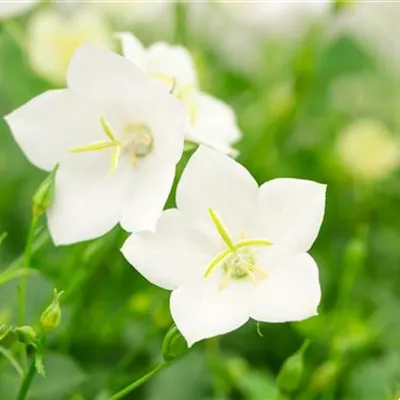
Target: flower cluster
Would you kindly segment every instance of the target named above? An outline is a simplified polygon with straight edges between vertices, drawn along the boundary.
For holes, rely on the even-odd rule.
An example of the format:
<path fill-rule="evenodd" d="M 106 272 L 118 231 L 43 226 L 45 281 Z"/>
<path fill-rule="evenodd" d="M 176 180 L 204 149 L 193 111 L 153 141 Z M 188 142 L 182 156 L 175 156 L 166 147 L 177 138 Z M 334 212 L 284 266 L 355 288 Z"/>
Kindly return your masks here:
<path fill-rule="evenodd" d="M 84 44 L 75 51 L 69 64 L 67 75 L 67 88 L 45 92 L 5 117 L 15 139 L 29 160 L 42 170 L 53 171 L 54 197 L 47 210 L 48 227 L 55 244 L 70 244 L 99 237 L 119 223 L 131 235 L 122 248 L 122 253 L 136 269 L 152 283 L 172 291 L 170 307 L 173 319 L 190 346 L 197 341 L 234 330 L 251 318 L 261 321 L 278 322 L 301 320 L 316 315 L 320 297 L 318 267 L 308 251 L 316 238 L 324 215 L 325 186 L 315 182 L 295 179 L 276 179 L 259 186 L 247 170 L 229 156 L 235 152 L 232 146 L 242 136 L 231 107 L 200 90 L 192 56 L 184 47 L 158 43 L 146 48 L 131 33 L 120 33 L 124 56 L 91 44 Z M 177 209 L 163 210 L 175 178 L 175 168 L 183 153 L 185 140 L 200 146 L 189 161 L 178 184 L 176 198 Z"/>

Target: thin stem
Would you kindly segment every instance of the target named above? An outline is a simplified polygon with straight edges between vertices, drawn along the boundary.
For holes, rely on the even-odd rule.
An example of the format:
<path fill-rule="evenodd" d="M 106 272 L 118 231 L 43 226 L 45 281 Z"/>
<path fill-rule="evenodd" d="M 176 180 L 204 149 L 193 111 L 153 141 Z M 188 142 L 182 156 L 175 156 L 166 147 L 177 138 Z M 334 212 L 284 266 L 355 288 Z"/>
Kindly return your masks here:
<path fill-rule="evenodd" d="M 187 44 L 187 7 L 184 1 L 180 0 L 175 3 L 175 26 L 174 39 L 175 43 L 185 45 Z"/>
<path fill-rule="evenodd" d="M 33 215 L 32 217 L 29 231 L 26 245 L 24 253 L 24 268 L 29 270 L 31 261 L 34 236 L 39 217 L 37 215 Z M 18 324 L 21 326 L 25 324 L 26 294 L 26 288 L 27 280 L 26 276 L 22 276 L 20 280 L 18 288 Z M 27 362 L 26 350 L 24 345 L 21 349 L 21 362 L 23 367 L 26 368 Z"/>
<path fill-rule="evenodd" d="M 121 399 L 127 395 L 140 386 L 148 381 L 157 374 L 164 368 L 168 365 L 168 363 L 164 361 L 162 361 L 155 367 L 149 372 L 143 376 L 115 394 L 108 399 L 109 400 L 116 400 Z"/>
<path fill-rule="evenodd" d="M 29 369 L 22 382 L 17 396 L 17 400 L 23 400 L 25 399 L 33 379 L 35 374 L 35 359 L 33 358 L 30 366 Z"/>

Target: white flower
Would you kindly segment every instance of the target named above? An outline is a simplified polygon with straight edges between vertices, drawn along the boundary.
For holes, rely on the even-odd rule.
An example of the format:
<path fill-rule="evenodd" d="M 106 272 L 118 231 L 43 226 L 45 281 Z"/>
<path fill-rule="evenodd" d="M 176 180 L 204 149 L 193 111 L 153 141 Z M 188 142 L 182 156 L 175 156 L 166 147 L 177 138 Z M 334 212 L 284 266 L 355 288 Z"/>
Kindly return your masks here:
<path fill-rule="evenodd" d="M 72 58 L 67 77 L 68 89 L 48 91 L 32 100 L 6 117 L 15 139 L 31 162 L 43 170 L 51 170 L 58 162 L 54 203 L 48 212 L 48 221 L 51 234 L 56 244 L 67 244 L 97 237 L 107 232 L 119 222 L 127 230 L 153 229 L 168 196 L 175 173 L 175 165 L 182 155 L 185 124 L 185 112 L 182 104 L 141 73 L 130 61 L 105 49 L 86 44 L 78 49 Z"/>
<path fill-rule="evenodd" d="M 155 43 L 146 50 L 138 39 L 130 33 L 120 33 L 124 55 L 150 76 L 165 86 L 166 90 L 170 91 L 177 98 L 185 103 L 188 115 L 187 138 L 197 143 L 205 144 L 225 153 L 235 153 L 231 146 L 241 138 L 241 133 L 237 125 L 235 115 L 232 109 L 220 100 L 203 92 L 198 89 L 196 70 L 190 53 L 183 46 L 174 46 L 161 42 Z"/>
<path fill-rule="evenodd" d="M 316 315 L 320 297 L 320 289 L 317 266 L 311 256 L 307 253 L 317 236 L 324 215 L 325 186 L 311 181 L 292 179 L 276 179 L 259 186 L 246 169 L 232 159 L 211 149 L 201 146 L 189 161 L 178 186 L 176 200 L 178 209 L 164 211 L 159 221 L 155 232 L 141 232 L 130 237 L 122 248 L 123 254 L 136 269 L 152 283 L 172 291 L 170 302 L 172 316 L 177 326 L 190 345 L 200 340 L 231 331 L 241 326 L 250 318 L 267 322 L 280 322 L 300 320 Z"/>
<path fill-rule="evenodd" d="M 54 9 L 44 10 L 35 14 L 29 22 L 28 29 L 28 38 L 27 47 L 29 56 L 33 67 L 38 74 L 51 81 L 57 84 L 63 84 L 65 81 L 65 75 L 71 58 L 74 52 L 79 46 L 88 41 L 108 47 L 111 47 L 111 42 L 109 38 L 107 25 L 102 17 L 93 10 L 82 8 L 77 12 L 63 15 L 60 10 Z"/>
<path fill-rule="evenodd" d="M 33 6 L 39 2 L 39 0 L 19 0 L 21 1 L 13 0 L 0 1 L 0 20 L 14 17 L 24 13 L 30 10 Z"/>

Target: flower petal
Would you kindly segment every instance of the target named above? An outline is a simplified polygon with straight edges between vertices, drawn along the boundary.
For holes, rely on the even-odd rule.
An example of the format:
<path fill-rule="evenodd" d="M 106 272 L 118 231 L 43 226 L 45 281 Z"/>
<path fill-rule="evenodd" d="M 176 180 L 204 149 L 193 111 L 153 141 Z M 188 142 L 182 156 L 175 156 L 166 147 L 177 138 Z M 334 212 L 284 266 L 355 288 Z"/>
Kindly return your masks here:
<path fill-rule="evenodd" d="M 213 258 L 214 250 L 207 237 L 202 236 L 192 227 L 188 223 L 181 212 L 175 209 L 171 209 L 164 212 L 158 222 L 156 232 L 140 232 L 129 237 L 121 250 L 127 259 L 144 277 L 154 284 L 167 289 L 174 289 L 203 275 L 208 262 Z"/>
<path fill-rule="evenodd" d="M 196 85 L 197 78 L 193 60 L 191 55 L 186 48 L 179 46 L 173 46 L 163 42 L 157 42 L 148 48 L 147 53 L 147 72 L 155 77 L 162 75 L 176 79 L 179 86 L 192 85 Z"/>
<path fill-rule="evenodd" d="M 240 239 L 248 225 L 248 221 L 257 199 L 258 191 L 257 183 L 247 170 L 237 162 L 223 154 L 201 145 L 188 162 L 178 186 L 176 200 L 179 209 L 192 219 L 205 222 L 215 232 L 208 210 L 210 207 L 214 210 L 221 220 L 230 235 L 232 240 L 236 241 Z"/>
<path fill-rule="evenodd" d="M 152 90 L 157 90 L 157 85 L 148 78 L 129 60 L 113 52 L 89 43 L 86 43 L 79 47 L 75 52 L 70 62 L 67 75 L 68 86 L 75 91 L 86 97 L 90 98 L 93 101 L 109 104 L 113 104 L 115 108 L 132 106 L 132 99 L 147 99 L 155 94 Z M 158 89 L 158 92 L 165 92 Z"/>
<path fill-rule="evenodd" d="M 137 164 L 137 170 L 132 178 L 129 188 L 126 193 L 120 221 L 122 227 L 129 232 L 135 232 L 155 229 L 157 221 L 160 217 L 169 194 L 174 180 L 175 172 L 175 165 L 163 168 L 159 165 L 155 165 L 150 168 L 140 168 L 141 166 Z"/>
<path fill-rule="evenodd" d="M 224 290 L 204 279 L 196 284 L 181 287 L 171 293 L 170 303 L 171 313 L 176 326 L 185 338 L 189 346 L 201 340 L 230 332 L 245 324 L 249 318 L 249 304 L 239 291 L 229 289 L 244 289 L 242 288 L 234 287 Z"/>
<path fill-rule="evenodd" d="M 179 101 L 175 99 L 157 83 L 147 77 L 127 59 L 107 50 L 86 43 L 76 51 L 71 62 L 68 74 L 68 80 L 70 87 L 88 97 L 94 102 L 98 103 L 112 115 L 111 123 L 115 130 L 117 138 L 123 138 L 124 127 L 128 124 L 137 123 L 144 123 L 150 127 L 154 138 L 154 144 L 152 153 L 157 153 L 160 158 L 176 163 L 182 155 L 184 137 L 186 126 L 186 114 L 184 105 Z"/>
<path fill-rule="evenodd" d="M 48 91 L 36 97 L 7 116 L 5 118 L 16 141 L 30 161 L 39 168 L 46 170 L 51 170 L 67 153 L 69 149 L 95 141 L 103 138 L 98 112 L 78 95 L 70 89 Z"/>
<path fill-rule="evenodd" d="M 135 64 L 139 68 L 146 73 L 146 51 L 143 45 L 136 36 L 129 32 L 122 32 L 117 35 L 121 41 L 122 51 L 123 56 Z"/>
<path fill-rule="evenodd" d="M 317 315 L 317 308 L 319 304 L 321 296 L 321 292 L 317 265 L 311 256 L 306 253 L 293 256 L 277 257 L 272 266 L 267 264 L 272 260 L 266 261 L 267 278 L 259 281 L 259 284 L 255 288 L 250 314 L 253 319 L 265 322 L 282 322 L 302 320 Z"/>
<path fill-rule="evenodd" d="M 61 164 L 56 176 L 56 182 L 54 202 L 47 214 L 50 233 L 56 245 L 64 245 L 92 239 L 103 235 L 117 224 L 120 216 L 123 191 L 130 177 L 126 170 L 119 168 L 113 175 L 110 171 L 109 163 L 110 157 L 106 155 L 108 149 L 101 152 L 95 153 L 76 154 L 73 162 L 66 162 Z"/>
<path fill-rule="evenodd" d="M 296 179 L 282 178 L 284 179 L 274 179 L 262 185 L 260 189 L 258 206 L 251 234 L 262 237 L 271 241 L 276 245 L 283 246 L 290 249 L 294 252 L 304 252 L 308 251 L 317 237 L 324 215 L 326 186 L 312 181 Z"/>
<path fill-rule="evenodd" d="M 237 124 L 235 115 L 231 107 L 214 97 L 204 93 L 198 93 L 197 100 L 195 118 L 194 123 L 189 132 L 188 138 L 200 143 L 207 145 L 225 153 L 232 153 L 231 145 L 239 140 L 242 135 Z"/>

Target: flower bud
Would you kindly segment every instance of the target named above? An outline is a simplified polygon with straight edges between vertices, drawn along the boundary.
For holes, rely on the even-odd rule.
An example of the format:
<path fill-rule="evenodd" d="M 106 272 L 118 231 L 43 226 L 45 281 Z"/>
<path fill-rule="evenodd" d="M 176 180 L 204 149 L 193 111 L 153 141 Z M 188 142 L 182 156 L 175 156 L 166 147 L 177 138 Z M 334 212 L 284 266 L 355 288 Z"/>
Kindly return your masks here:
<path fill-rule="evenodd" d="M 182 357 L 188 350 L 188 347 L 186 341 L 179 331 L 175 325 L 172 325 L 165 336 L 162 347 L 162 354 L 164 361 L 169 362 L 175 360 Z"/>
<path fill-rule="evenodd" d="M 304 367 L 304 354 L 309 345 L 309 341 L 306 340 L 298 351 L 287 359 L 282 366 L 277 378 L 277 384 L 279 388 L 285 392 L 289 393 L 293 392 L 297 389 L 300 384 Z"/>
<path fill-rule="evenodd" d="M 16 334 L 19 342 L 23 343 L 27 345 L 31 345 L 35 347 L 36 345 L 37 339 L 37 335 L 34 329 L 30 326 L 22 326 L 15 328 L 14 331 Z"/>
<path fill-rule="evenodd" d="M 55 178 L 58 167 L 58 164 L 51 172 L 39 186 L 34 194 L 32 198 L 33 211 L 33 215 L 37 217 L 41 216 L 49 207 L 51 204 L 53 199 L 55 182 Z"/>
<path fill-rule="evenodd" d="M 40 318 L 40 321 L 45 332 L 49 332 L 57 328 L 61 321 L 62 314 L 61 309 L 59 303 L 59 299 L 63 292 L 62 290 L 59 294 L 55 288 L 54 290 L 52 303 L 45 309 Z"/>

